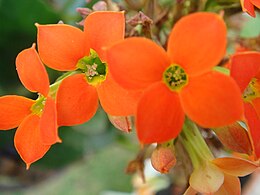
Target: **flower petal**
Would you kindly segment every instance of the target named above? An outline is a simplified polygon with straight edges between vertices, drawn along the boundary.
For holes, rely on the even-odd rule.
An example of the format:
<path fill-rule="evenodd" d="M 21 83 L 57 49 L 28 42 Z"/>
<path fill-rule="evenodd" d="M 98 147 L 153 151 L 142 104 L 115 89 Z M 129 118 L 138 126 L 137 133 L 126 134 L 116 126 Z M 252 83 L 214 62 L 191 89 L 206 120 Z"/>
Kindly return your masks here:
<path fill-rule="evenodd" d="M 40 119 L 39 116 L 31 114 L 27 117 L 23 121 L 17 130 L 14 138 L 14 142 L 16 149 L 23 160 L 26 164 L 28 169 L 30 165 L 31 164 L 36 161 L 42 158 L 49 149 L 50 147 L 49 145 L 45 145 L 42 143 L 39 128 L 39 123 Z"/>
<path fill-rule="evenodd" d="M 250 155 L 251 155 L 253 150 L 252 147 L 250 139 L 248 133 L 249 132 L 238 123 L 236 121 L 236 123 L 222 127 L 213 129 L 213 130 L 216 134 L 218 138 L 222 143 L 224 146 L 236 152 L 243 153 Z"/>
<path fill-rule="evenodd" d="M 202 13 L 197 13 L 186 16 L 179 20 L 175 25 L 171 33 L 169 38 L 167 51 L 170 56 L 172 62 L 180 65 L 186 70 L 188 74 L 193 75 L 198 75 L 210 70 L 213 67 L 218 64 L 223 57 L 225 53 L 226 45 L 226 28 L 224 22 L 219 15 L 212 13 L 200 12 Z"/>
<path fill-rule="evenodd" d="M 109 70 L 114 80 L 124 87 L 130 89 L 136 89 L 134 90 L 142 89 L 148 86 L 154 82 L 162 80 L 163 72 L 165 71 L 166 67 L 170 65 L 170 62 L 166 54 L 163 49 L 150 40 L 143 38 L 128 38 L 111 47 L 107 52 L 107 55 Z"/>
<path fill-rule="evenodd" d="M 253 5 L 260 9 L 260 1 L 258 0 L 250 0 Z"/>
<path fill-rule="evenodd" d="M 18 126 L 26 116 L 30 114 L 31 112 L 30 107 L 36 102 L 32 100 L 21 96 L 11 95 L 7 95 L 9 96 L 4 96 L 0 97 L 0 130 L 6 130 L 14 128 Z"/>
<path fill-rule="evenodd" d="M 235 176 L 245 176 L 251 173 L 259 167 L 255 164 L 247 160 L 238 158 L 226 157 L 222 157 L 224 158 L 217 158 L 212 160 L 212 164 L 213 163 L 224 172 L 227 174 Z"/>
<path fill-rule="evenodd" d="M 52 98 L 48 97 L 45 103 L 44 109 L 40 119 L 40 133 L 43 144 L 47 145 L 51 145 L 57 142 L 61 142 L 61 141 L 58 135 L 57 116 L 56 105 L 55 101 Z"/>
<path fill-rule="evenodd" d="M 243 110 L 243 104 L 240 91 L 234 80 L 232 78 L 220 73 L 213 71 L 197 77 L 188 78 L 190 79 L 189 83 L 181 92 L 181 102 L 185 112 L 193 121 L 204 127 L 219 127 L 231 124 L 242 118 Z"/>
<path fill-rule="evenodd" d="M 250 103 L 245 103 L 245 116 L 248 124 L 249 130 L 253 143 L 255 155 L 259 158 L 260 158 L 260 133 L 259 128 L 260 130 L 260 119 L 257 114 L 256 111 Z"/>
<path fill-rule="evenodd" d="M 252 100 L 252 104 L 254 108 L 257 113 L 259 120 L 260 118 L 260 98 L 254 98 L 256 99 Z"/>
<path fill-rule="evenodd" d="M 90 43 L 90 47 L 96 51 L 99 55 L 99 57 L 103 60 L 105 60 L 105 56 L 104 47 L 107 47 L 111 45 L 116 42 L 124 39 L 125 25 L 125 23 L 124 12 L 121 12 L 101 11 L 99 12 L 94 12 L 89 15 L 85 20 L 84 27 L 84 32 L 86 39 L 88 39 Z"/>
<path fill-rule="evenodd" d="M 79 29 L 72 26 L 67 25 L 63 24 L 45 25 L 37 25 L 38 33 L 37 41 L 38 39 L 38 46 L 39 54 L 43 62 L 48 66 L 56 70 L 67 71 L 76 69 L 76 65 L 79 59 L 89 52 L 89 44 L 84 40 L 84 36 L 83 32 Z"/>
<path fill-rule="evenodd" d="M 39 56 L 35 49 L 35 43 L 31 48 L 23 50 L 23 51 L 19 53 L 16 59 L 16 67 L 18 74 L 19 77 L 24 86 L 29 90 L 33 92 L 38 92 L 44 95 L 45 96 L 47 96 L 49 89 L 49 80 L 47 72 L 39 57 Z"/>
<path fill-rule="evenodd" d="M 218 190 L 223 183 L 224 181 L 224 174 L 213 164 L 209 162 L 206 163 L 201 165 L 199 168 L 195 169 L 194 170 L 190 177 L 189 182 L 191 187 L 197 191 L 201 193 L 210 194 L 212 194 Z"/>
<path fill-rule="evenodd" d="M 97 93 L 95 87 L 88 84 L 85 78 L 84 74 L 79 74 L 70 76 L 62 81 L 58 90 L 56 99 L 58 118 L 58 126 L 69 126 L 81 124 L 87 121 L 94 116 L 98 106 L 98 98 Z"/>
<path fill-rule="evenodd" d="M 241 92 L 245 92 L 244 91 L 250 82 L 253 77 L 255 77 L 260 69 L 260 52 L 246 52 L 244 53 L 240 53 L 236 54 L 231 57 L 231 70 L 230 74 L 235 80 L 238 84 L 241 90 Z"/>
<path fill-rule="evenodd" d="M 177 94 L 171 91 L 161 82 L 157 82 L 146 90 L 138 103 L 136 121 L 137 134 L 139 139 L 141 143 L 146 144 L 155 142 L 160 143 L 175 138 L 179 133 L 183 125 L 184 119 L 184 114 L 180 104 L 179 98 Z"/>
<path fill-rule="evenodd" d="M 241 190 L 240 181 L 238 177 L 233 176 L 226 174 L 224 174 L 224 182 L 220 189 L 215 193 L 213 194 L 216 195 L 239 195 L 241 194 Z"/>
<path fill-rule="evenodd" d="M 98 94 L 100 101 L 101 104 L 105 112 L 111 115 L 118 116 L 123 116 L 134 115 L 136 112 L 137 105 L 139 98 L 140 100 L 141 92 L 139 91 L 128 91 L 123 88 L 116 83 L 110 76 L 108 73 L 106 80 L 103 83 L 97 87 Z"/>
<path fill-rule="evenodd" d="M 253 1 L 251 0 L 240 0 L 241 2 L 242 9 L 243 11 L 248 13 L 250 16 L 255 17 L 256 15 L 255 16 L 254 6 L 251 2 Z"/>

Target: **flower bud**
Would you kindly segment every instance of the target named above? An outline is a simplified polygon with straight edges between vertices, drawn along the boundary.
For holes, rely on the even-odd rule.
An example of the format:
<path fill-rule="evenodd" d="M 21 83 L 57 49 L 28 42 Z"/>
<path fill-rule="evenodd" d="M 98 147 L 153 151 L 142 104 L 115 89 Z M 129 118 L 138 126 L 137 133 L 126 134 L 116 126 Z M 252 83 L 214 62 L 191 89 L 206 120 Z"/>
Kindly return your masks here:
<path fill-rule="evenodd" d="M 114 126 L 115 127 L 120 130 L 127 133 L 131 132 L 132 128 L 132 122 L 131 117 L 127 116 L 114 116 L 108 115 L 108 117 L 110 121 Z"/>
<path fill-rule="evenodd" d="M 152 166 L 153 166 L 155 170 L 159 171 L 161 173 L 165 174 L 169 172 L 171 168 L 175 166 L 176 162 L 176 159 L 174 149 L 172 144 L 163 145 L 159 144 L 157 146 L 152 153 L 151 160 Z"/>

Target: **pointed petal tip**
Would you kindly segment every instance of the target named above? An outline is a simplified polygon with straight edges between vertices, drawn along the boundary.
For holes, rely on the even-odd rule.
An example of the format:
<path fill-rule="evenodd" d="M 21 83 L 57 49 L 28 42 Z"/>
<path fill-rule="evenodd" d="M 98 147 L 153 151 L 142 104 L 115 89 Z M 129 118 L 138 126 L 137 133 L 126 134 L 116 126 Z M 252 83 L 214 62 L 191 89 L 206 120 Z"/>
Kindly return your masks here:
<path fill-rule="evenodd" d="M 26 170 L 30 170 L 29 169 L 31 165 L 31 163 L 26 163 Z"/>
<path fill-rule="evenodd" d="M 49 146 L 50 146 L 57 143 L 62 143 L 62 141 L 58 136 L 55 140 L 46 141 L 46 140 L 41 142 L 44 143 L 42 144 Z"/>
<path fill-rule="evenodd" d="M 31 48 L 34 49 L 36 48 L 36 43 L 33 43 Z"/>
<path fill-rule="evenodd" d="M 62 138 L 61 140 L 58 136 L 57 143 L 62 143 Z"/>

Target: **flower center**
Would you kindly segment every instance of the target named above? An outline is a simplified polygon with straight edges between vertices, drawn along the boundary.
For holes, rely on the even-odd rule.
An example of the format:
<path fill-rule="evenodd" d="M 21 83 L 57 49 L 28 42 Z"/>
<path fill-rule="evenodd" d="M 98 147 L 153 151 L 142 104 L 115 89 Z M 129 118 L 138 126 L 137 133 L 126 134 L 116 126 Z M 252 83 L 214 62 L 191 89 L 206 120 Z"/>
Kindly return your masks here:
<path fill-rule="evenodd" d="M 163 80 L 170 89 L 174 91 L 180 91 L 188 82 L 188 77 L 184 69 L 180 66 L 176 64 L 172 64 L 164 71 L 163 76 Z"/>
<path fill-rule="evenodd" d="M 41 115 L 43 111 L 46 100 L 46 98 L 44 96 L 40 95 L 39 96 L 35 103 L 31 106 L 31 110 L 33 114 L 40 116 L 41 116 Z"/>
<path fill-rule="evenodd" d="M 258 79 L 254 78 L 250 81 L 250 83 L 249 84 L 243 93 L 243 97 L 244 101 L 249 102 L 256 98 L 259 98 L 260 96 L 260 83 Z"/>
<path fill-rule="evenodd" d="M 95 86 L 101 83 L 106 79 L 107 71 L 107 64 L 101 61 L 96 51 L 92 49 L 90 49 L 90 55 L 82 58 L 78 61 L 77 66 L 81 71 L 85 73 L 87 81 L 90 85 L 94 85 Z"/>

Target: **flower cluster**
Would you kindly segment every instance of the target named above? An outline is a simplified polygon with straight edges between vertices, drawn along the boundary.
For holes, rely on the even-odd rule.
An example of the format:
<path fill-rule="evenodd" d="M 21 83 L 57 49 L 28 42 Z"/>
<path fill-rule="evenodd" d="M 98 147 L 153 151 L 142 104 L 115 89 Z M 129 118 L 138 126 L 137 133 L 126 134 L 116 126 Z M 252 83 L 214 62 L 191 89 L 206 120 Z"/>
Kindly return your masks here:
<path fill-rule="evenodd" d="M 35 43 L 31 48 L 21 51 L 16 58 L 16 68 L 20 79 L 25 88 L 38 94 L 38 98 L 34 100 L 14 95 L 8 95 L 0 97 L 0 130 L 6 130 L 18 127 L 14 139 L 15 147 L 28 168 L 33 163 L 43 157 L 53 144 L 61 141 L 58 135 L 58 127 L 63 126 L 72 126 L 84 123 L 91 119 L 95 114 L 100 103 L 114 125 L 128 132 L 130 127 L 120 124 L 128 121 L 128 117 L 134 117 L 138 139 L 141 145 L 158 144 L 151 157 L 154 168 L 163 173 L 168 173 L 178 160 L 175 146 L 177 142 L 184 147 L 193 165 L 193 171 L 190 176 L 189 182 L 190 186 L 185 194 L 193 194 L 197 192 L 209 194 L 240 194 L 240 184 L 237 176 L 243 176 L 251 173 L 260 165 L 256 163 L 260 158 L 260 52 L 238 52 L 230 57 L 228 74 L 223 73 L 224 68 L 218 66 L 226 53 L 227 33 L 225 22 L 219 14 L 204 12 L 193 13 L 183 17 L 176 23 L 170 33 L 166 50 L 152 40 L 142 37 L 133 37 L 125 38 L 125 23 L 124 12 L 99 11 L 91 13 L 87 16 L 84 22 L 84 30 L 65 24 L 36 25 L 38 33 L 37 38 L 37 50 Z M 197 125 L 201 128 L 214 130 L 223 142 L 235 152 L 244 152 L 248 159 L 231 157 L 215 158 L 203 138 Z M 66 72 L 51 85 L 44 65 L 58 71 Z M 253 4 L 259 6 L 258 1 L 246 0 L 241 2 L 244 9 L 254 16 Z M 241 138 L 241 144 L 237 145 L 236 140 Z"/>

